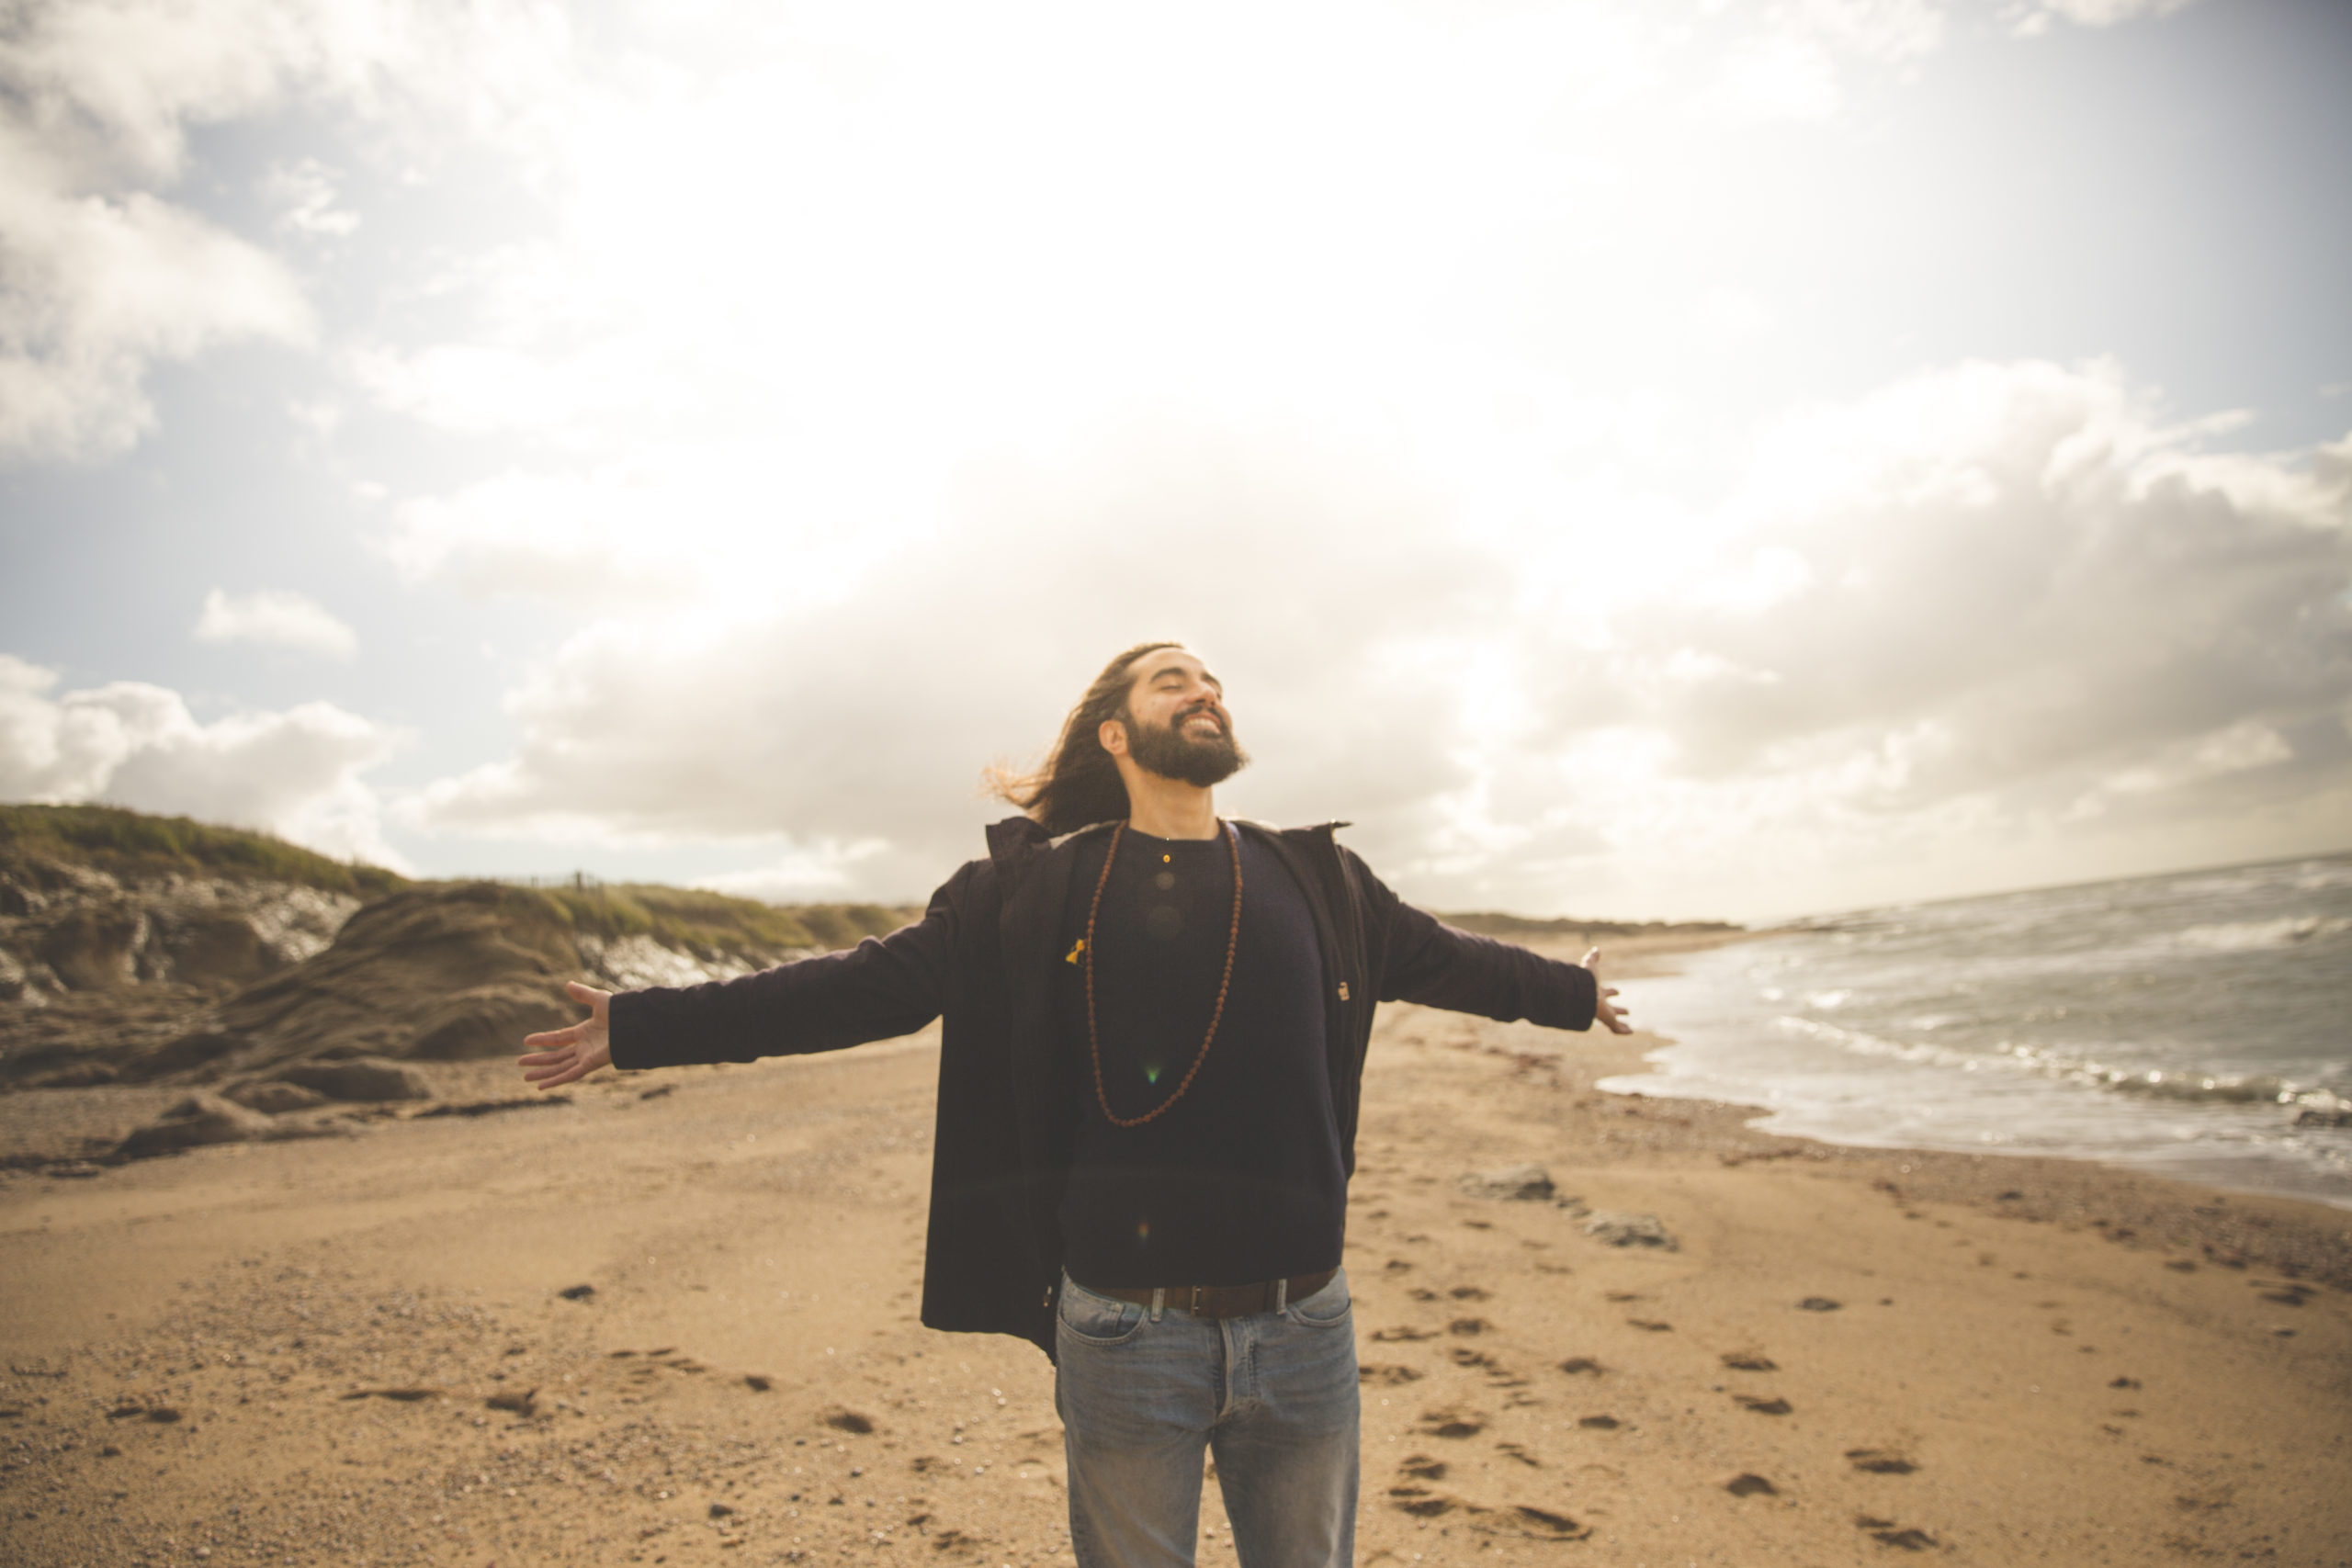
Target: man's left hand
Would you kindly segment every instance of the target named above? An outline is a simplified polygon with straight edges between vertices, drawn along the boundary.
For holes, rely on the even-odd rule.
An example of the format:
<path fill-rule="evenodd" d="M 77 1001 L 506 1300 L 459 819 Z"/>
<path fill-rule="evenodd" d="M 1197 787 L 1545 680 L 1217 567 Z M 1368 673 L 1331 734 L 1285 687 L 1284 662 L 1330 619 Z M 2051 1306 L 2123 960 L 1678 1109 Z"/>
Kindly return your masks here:
<path fill-rule="evenodd" d="M 1593 973 L 1596 986 L 1596 1019 L 1614 1034 L 1628 1034 L 1634 1032 L 1633 1027 L 1626 1019 L 1625 1010 L 1612 1004 L 1611 999 L 1619 994 L 1616 988 L 1602 985 L 1600 975 L 1600 949 L 1594 947 L 1584 955 L 1582 965 Z"/>

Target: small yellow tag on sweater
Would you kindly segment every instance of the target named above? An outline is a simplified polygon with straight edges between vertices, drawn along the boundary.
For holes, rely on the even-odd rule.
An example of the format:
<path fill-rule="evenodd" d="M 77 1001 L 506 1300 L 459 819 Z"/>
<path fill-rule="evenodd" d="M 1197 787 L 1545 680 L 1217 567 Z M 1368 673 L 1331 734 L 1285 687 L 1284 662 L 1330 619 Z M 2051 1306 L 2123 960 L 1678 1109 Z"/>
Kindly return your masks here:
<path fill-rule="evenodd" d="M 1086 944 L 1081 937 L 1076 943 L 1070 952 L 1066 957 L 1065 962 L 1073 964 L 1078 963 L 1080 955 Z"/>

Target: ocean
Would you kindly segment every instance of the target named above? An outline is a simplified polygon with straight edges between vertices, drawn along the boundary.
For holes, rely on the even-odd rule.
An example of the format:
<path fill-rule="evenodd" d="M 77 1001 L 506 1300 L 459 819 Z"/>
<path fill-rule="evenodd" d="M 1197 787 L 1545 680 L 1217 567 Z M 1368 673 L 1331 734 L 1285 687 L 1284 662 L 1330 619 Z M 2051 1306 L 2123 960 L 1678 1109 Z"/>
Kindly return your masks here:
<path fill-rule="evenodd" d="M 1606 1090 L 1757 1105 L 1766 1130 L 1844 1144 L 2089 1158 L 2242 1190 L 2292 1194 L 2352 1209 L 2352 853 L 1858 911 L 1807 919 L 1766 936 L 1681 957 L 1681 973 L 1623 985 L 1636 1023 L 1673 1041 L 1648 1056 L 1649 1072 L 1603 1080 Z"/>

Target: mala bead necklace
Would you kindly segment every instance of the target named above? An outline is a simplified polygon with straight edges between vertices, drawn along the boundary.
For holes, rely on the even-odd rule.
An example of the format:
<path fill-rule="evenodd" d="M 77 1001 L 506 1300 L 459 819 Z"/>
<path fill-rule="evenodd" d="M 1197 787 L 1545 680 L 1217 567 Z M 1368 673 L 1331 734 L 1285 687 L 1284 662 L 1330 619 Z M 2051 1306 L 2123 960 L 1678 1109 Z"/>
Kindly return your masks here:
<path fill-rule="evenodd" d="M 1089 1044 L 1098 1101 L 1106 1118 L 1117 1127 L 1137 1127 L 1161 1115 L 1181 1100 L 1200 1070 L 1218 1028 L 1231 979 L 1240 922 L 1243 891 L 1238 830 L 1230 824 L 1223 824 L 1232 858 L 1234 889 L 1232 920 L 1223 971 L 1209 1026 L 1191 1067 L 1171 1094 L 1158 1106 L 1139 1117 L 1125 1118 L 1113 1111 L 1107 1097 L 1097 1032 L 1094 980 L 1095 932 L 1100 906 L 1126 823 L 1116 824 L 1091 901 L 1082 945 Z"/>

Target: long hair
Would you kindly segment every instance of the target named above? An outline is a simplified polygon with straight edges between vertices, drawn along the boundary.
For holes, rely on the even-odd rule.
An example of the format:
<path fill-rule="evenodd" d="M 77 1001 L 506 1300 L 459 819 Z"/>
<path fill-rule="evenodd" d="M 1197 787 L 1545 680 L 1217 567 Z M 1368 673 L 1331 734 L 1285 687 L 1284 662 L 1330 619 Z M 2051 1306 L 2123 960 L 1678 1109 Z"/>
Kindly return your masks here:
<path fill-rule="evenodd" d="M 1182 645 L 1170 639 L 1136 644 L 1105 665 L 1067 717 L 1057 742 L 1036 770 L 1023 774 L 1002 765 L 990 768 L 985 777 L 990 793 L 1020 808 L 1055 837 L 1095 823 L 1125 818 L 1130 808 L 1126 789 L 1111 755 L 1101 745 L 1098 733 L 1102 721 L 1126 717 L 1126 702 L 1136 663 L 1151 651 Z"/>

